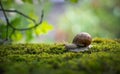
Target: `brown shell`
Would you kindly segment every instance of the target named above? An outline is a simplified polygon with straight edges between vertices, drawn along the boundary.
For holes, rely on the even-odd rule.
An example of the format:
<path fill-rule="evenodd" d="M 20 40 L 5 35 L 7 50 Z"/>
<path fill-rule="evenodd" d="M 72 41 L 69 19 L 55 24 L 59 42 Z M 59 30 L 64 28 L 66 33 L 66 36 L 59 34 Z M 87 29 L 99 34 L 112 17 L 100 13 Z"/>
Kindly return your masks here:
<path fill-rule="evenodd" d="M 72 43 L 77 44 L 75 45 L 86 47 L 90 45 L 92 41 L 92 39 L 91 35 L 85 32 L 81 32 L 81 33 L 76 35 L 74 38 Z"/>

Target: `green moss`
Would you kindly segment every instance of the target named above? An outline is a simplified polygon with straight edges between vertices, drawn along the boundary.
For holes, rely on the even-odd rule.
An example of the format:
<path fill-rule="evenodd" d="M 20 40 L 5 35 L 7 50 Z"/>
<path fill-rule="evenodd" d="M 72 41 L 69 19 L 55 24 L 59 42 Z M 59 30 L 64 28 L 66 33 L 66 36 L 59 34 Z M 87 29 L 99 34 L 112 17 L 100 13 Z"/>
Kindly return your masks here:
<path fill-rule="evenodd" d="M 77 53 L 68 51 L 66 50 L 63 44 L 22 44 L 4 45 L 0 45 L 0 74 L 104 74 L 102 73 L 109 74 L 119 74 L 120 72 L 120 57 L 119 59 L 120 53 L 120 41 L 118 40 L 103 39 L 95 38 L 97 39 L 93 39 L 92 46 L 88 51 L 82 52 Z"/>

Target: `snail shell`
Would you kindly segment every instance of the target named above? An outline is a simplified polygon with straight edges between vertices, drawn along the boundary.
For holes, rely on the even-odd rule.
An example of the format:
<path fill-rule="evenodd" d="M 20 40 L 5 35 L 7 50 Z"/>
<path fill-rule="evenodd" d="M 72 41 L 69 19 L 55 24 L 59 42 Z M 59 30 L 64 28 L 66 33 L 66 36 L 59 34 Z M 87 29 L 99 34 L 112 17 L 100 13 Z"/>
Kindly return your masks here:
<path fill-rule="evenodd" d="M 92 41 L 92 39 L 91 35 L 85 32 L 80 32 L 82 33 L 77 34 L 74 38 L 72 43 L 77 45 L 78 46 L 82 47 L 86 47 L 90 45 Z"/>

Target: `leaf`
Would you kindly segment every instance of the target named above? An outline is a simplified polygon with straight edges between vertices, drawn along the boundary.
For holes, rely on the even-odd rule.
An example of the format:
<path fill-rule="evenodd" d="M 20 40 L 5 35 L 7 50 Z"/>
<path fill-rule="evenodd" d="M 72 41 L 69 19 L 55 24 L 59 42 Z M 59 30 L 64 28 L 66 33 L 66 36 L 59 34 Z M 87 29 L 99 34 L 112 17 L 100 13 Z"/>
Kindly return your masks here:
<path fill-rule="evenodd" d="M 6 25 L 1 25 L 1 22 L 0 25 L 0 38 L 5 38 L 6 36 Z"/>
<path fill-rule="evenodd" d="M 17 41 L 21 40 L 23 37 L 22 33 L 17 31 L 18 32 L 14 32 L 16 33 L 12 35 L 12 40 Z"/>
<path fill-rule="evenodd" d="M 38 15 L 37 17 L 34 12 L 31 12 L 29 15 L 30 17 L 36 21 L 39 21 Z M 32 23 L 34 22 L 28 19 L 28 22 Z"/>
<path fill-rule="evenodd" d="M 33 1 L 34 0 L 21 0 L 24 2 L 31 3 L 32 5 Z"/>
<path fill-rule="evenodd" d="M 53 26 L 49 24 L 47 24 L 49 23 L 45 21 L 35 29 L 36 36 L 37 35 L 46 34 L 47 33 L 54 28 L 53 27 Z"/>
<path fill-rule="evenodd" d="M 1 0 L 5 8 L 8 8 L 13 7 L 11 6 L 15 4 L 15 0 Z"/>
<path fill-rule="evenodd" d="M 70 0 L 71 3 L 78 3 L 78 0 Z"/>
<path fill-rule="evenodd" d="M 21 18 L 17 17 L 11 21 L 11 25 L 15 26 L 13 27 L 19 26 L 17 25 L 21 23 Z"/>
<path fill-rule="evenodd" d="M 28 30 L 27 32 L 26 30 L 26 41 L 28 42 L 33 39 L 33 31 L 32 30 Z"/>

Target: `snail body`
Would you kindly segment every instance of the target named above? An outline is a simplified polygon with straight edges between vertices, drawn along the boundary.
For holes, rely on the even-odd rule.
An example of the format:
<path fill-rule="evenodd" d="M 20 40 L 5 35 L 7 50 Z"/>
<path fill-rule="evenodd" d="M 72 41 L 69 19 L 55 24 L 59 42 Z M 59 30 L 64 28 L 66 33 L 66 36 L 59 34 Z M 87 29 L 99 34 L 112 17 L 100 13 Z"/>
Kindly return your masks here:
<path fill-rule="evenodd" d="M 72 44 L 65 44 L 65 48 L 71 51 L 80 52 L 78 51 L 83 51 L 89 48 L 90 46 L 89 47 L 90 43 L 91 45 L 92 39 L 91 35 L 85 32 L 82 32 L 78 34 L 73 38 Z"/>

